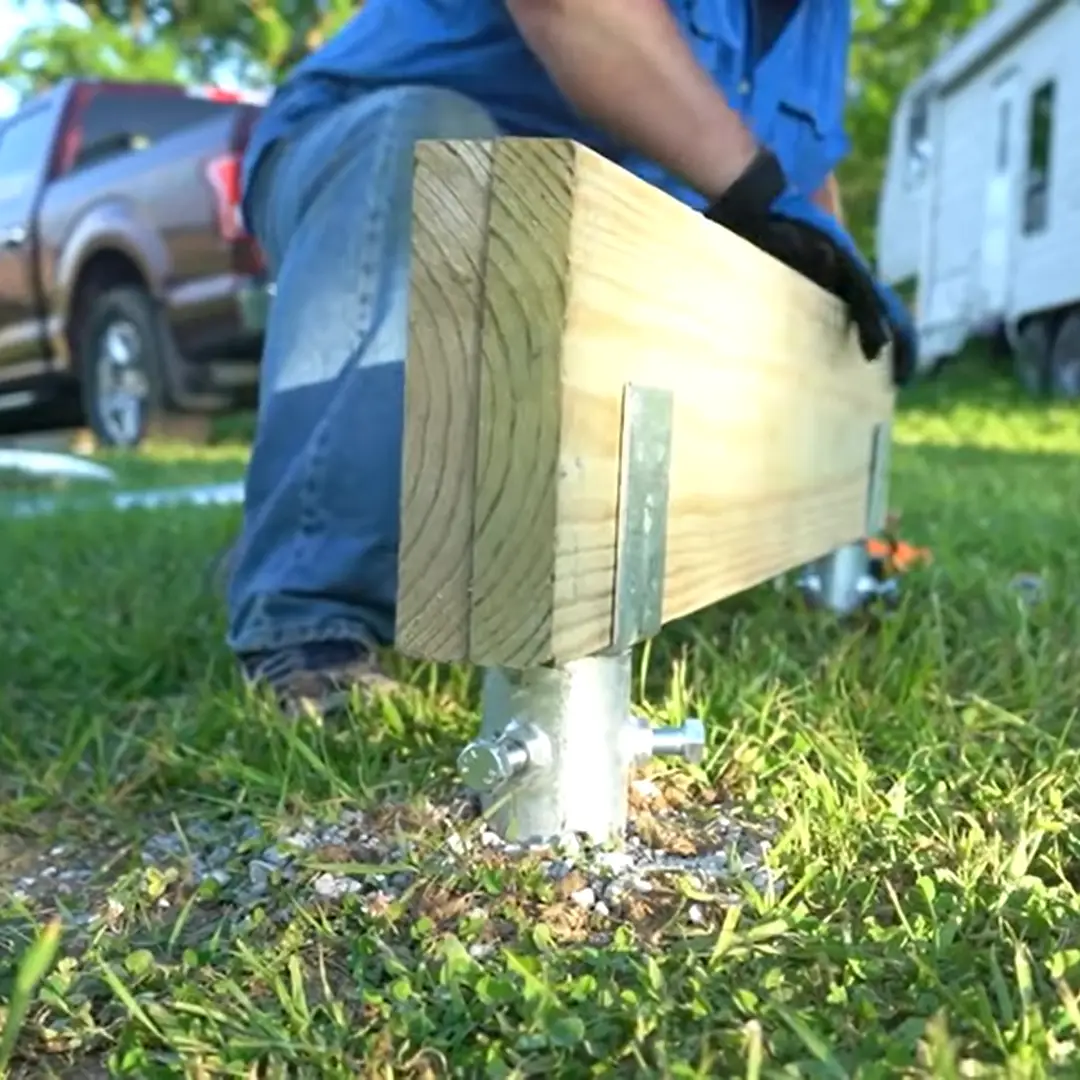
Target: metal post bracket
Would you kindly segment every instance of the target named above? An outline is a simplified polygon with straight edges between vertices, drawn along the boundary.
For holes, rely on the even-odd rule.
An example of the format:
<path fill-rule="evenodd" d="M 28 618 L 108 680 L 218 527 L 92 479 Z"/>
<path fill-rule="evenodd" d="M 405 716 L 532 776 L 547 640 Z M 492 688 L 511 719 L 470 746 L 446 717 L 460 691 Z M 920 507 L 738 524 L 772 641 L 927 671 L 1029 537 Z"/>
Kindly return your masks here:
<path fill-rule="evenodd" d="M 671 390 L 627 383 L 623 395 L 612 634 L 612 651 L 622 652 L 645 639 L 655 636 L 662 627 L 674 404 Z"/>

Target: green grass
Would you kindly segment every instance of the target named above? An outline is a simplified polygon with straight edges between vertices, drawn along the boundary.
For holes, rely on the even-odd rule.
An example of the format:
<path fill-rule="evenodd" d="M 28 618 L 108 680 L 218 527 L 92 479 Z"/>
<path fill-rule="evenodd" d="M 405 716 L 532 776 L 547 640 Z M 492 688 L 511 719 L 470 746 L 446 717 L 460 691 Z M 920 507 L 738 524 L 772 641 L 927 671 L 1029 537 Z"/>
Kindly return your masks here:
<path fill-rule="evenodd" d="M 475 723 L 476 683 L 466 671 L 408 667 L 416 693 L 332 727 L 290 726 L 241 690 L 222 642 L 223 614 L 203 585 L 206 562 L 237 526 L 235 510 L 105 513 L 4 524 L 0 555 L 0 1004 L 0 1048 L 14 1076 L 367 1077 L 1080 1077 L 1080 627 L 1077 498 L 1080 491 L 1080 413 L 1024 404 L 984 368 L 967 368 L 918 389 L 898 423 L 893 500 L 908 538 L 934 548 L 934 567 L 907 580 L 902 609 L 883 623 L 839 627 L 767 587 L 668 629 L 642 659 L 650 705 L 679 716 L 685 701 L 710 723 L 711 754 L 694 790 L 735 801 L 748 819 L 777 822 L 770 858 L 789 886 L 778 898 L 741 883 L 742 903 L 672 885 L 662 920 L 574 918 L 533 865 L 489 859 L 439 872 L 429 856 L 447 834 L 422 799 L 451 791 L 454 754 Z M 292 879 L 270 868 L 262 892 L 249 888 L 258 829 L 308 828 L 360 809 L 414 843 L 386 869 L 387 851 L 309 851 Z M 222 448 L 121 464 L 130 483 L 235 476 L 243 452 Z M 317 900 L 309 881 L 342 857 L 353 877 L 404 872 L 409 883 L 400 901 Z M 191 879 L 192 854 L 215 847 L 226 854 L 220 881 Z M 1025 606 L 1010 584 L 1021 571 L 1042 576 L 1045 596 Z M 174 857 L 143 861 L 152 835 L 174 837 Z"/>
<path fill-rule="evenodd" d="M 242 475 L 249 449 L 242 443 L 232 442 L 206 446 L 171 443 L 150 444 L 137 454 L 115 451 L 96 454 L 97 459 L 114 470 L 120 483 L 126 488 L 151 488 L 168 485 L 215 483 L 234 480 Z M 0 492 L 47 491 L 63 494 L 99 490 L 97 483 L 61 480 L 28 482 L 16 473 L 0 475 Z"/>

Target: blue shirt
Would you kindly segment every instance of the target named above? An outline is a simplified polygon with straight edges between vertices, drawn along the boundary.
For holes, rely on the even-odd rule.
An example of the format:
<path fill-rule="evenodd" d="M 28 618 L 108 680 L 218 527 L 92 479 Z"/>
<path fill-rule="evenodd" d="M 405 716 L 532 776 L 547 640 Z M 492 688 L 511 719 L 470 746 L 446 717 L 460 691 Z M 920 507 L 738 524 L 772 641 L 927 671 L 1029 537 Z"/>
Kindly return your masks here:
<path fill-rule="evenodd" d="M 485 108 L 505 134 L 573 139 L 594 149 L 687 204 L 701 209 L 706 200 L 657 164 L 628 151 L 575 112 L 526 45 L 501 0 L 366 0 L 362 9 L 329 42 L 298 65 L 274 97 L 257 126 L 247 153 L 246 178 L 248 182 L 266 148 L 300 124 L 358 94 L 393 85 L 431 85 L 463 93 Z M 818 189 L 849 148 L 843 126 L 851 0 L 802 0 L 767 53 L 758 59 L 755 44 L 758 29 L 749 0 L 667 0 L 698 61 L 710 72 L 730 104 L 742 113 L 757 137 L 779 155 L 794 192 L 809 195 Z"/>

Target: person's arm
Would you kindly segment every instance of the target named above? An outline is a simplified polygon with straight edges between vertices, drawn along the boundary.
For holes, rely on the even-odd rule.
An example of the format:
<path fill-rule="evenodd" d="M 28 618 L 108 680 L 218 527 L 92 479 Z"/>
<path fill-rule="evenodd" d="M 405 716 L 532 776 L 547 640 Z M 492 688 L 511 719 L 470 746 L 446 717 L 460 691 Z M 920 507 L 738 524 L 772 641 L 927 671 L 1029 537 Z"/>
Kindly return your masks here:
<path fill-rule="evenodd" d="M 811 200 L 817 207 L 836 219 L 840 224 L 844 224 L 843 210 L 839 186 L 835 173 L 830 173 L 822 187 L 812 196 Z"/>
<path fill-rule="evenodd" d="M 754 138 L 707 71 L 698 64 L 665 0 L 504 0 L 523 37 L 561 91 L 577 110 L 619 141 L 678 176 L 711 200 L 722 194 L 752 160 L 757 148 Z"/>

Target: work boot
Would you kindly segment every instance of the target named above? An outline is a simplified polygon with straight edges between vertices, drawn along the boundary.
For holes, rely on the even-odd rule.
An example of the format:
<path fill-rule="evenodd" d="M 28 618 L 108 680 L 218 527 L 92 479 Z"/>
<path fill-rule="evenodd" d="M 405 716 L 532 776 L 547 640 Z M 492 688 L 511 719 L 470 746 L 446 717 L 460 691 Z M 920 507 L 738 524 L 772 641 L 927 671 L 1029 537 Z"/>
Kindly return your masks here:
<path fill-rule="evenodd" d="M 292 718 L 304 716 L 322 719 L 345 710 L 356 693 L 362 701 L 400 689 L 400 685 L 383 671 L 373 650 L 357 642 L 331 641 L 297 646 L 242 656 L 240 661 L 245 681 L 254 689 L 266 688 L 274 694 L 282 711 Z"/>

